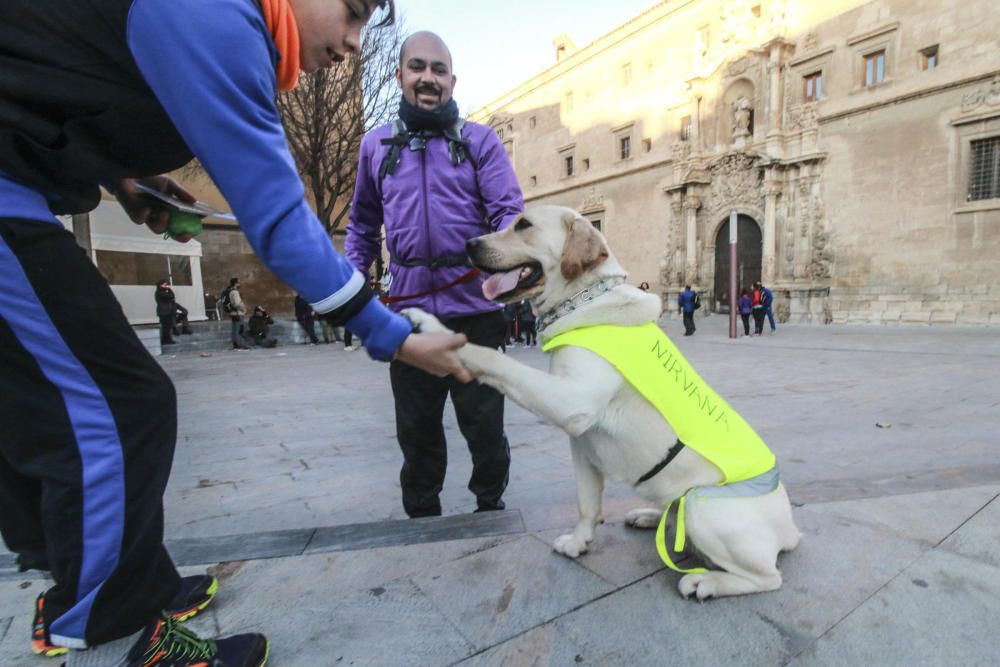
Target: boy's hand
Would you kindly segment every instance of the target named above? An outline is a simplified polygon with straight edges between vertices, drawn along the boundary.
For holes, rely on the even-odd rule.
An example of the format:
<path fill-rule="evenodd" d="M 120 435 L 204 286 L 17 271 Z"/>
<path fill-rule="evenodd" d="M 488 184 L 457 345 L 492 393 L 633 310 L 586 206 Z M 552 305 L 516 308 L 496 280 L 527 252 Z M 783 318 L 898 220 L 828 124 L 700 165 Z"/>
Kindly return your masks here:
<path fill-rule="evenodd" d="M 425 334 L 412 334 L 407 337 L 397 351 L 395 358 L 439 377 L 451 375 L 464 384 L 474 380 L 472 375 L 463 365 L 456 351 L 467 343 L 465 334 L 443 333 L 427 333 Z"/>
<path fill-rule="evenodd" d="M 150 196 L 143 194 L 134 185 L 135 181 L 188 203 L 195 203 L 196 199 L 169 177 L 161 175 L 142 179 L 124 179 L 117 184 L 114 195 L 129 216 L 137 224 L 146 224 L 154 233 L 163 234 L 168 226 L 171 212 L 169 207 Z M 188 234 L 178 235 L 177 241 L 186 242 L 192 237 Z"/>

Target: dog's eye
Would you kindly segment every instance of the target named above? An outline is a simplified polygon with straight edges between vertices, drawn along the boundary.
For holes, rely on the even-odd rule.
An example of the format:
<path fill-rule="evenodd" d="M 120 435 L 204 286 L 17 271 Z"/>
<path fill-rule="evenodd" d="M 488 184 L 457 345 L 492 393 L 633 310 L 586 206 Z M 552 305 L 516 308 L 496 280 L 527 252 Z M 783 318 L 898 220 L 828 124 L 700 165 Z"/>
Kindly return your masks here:
<path fill-rule="evenodd" d="M 518 221 L 515 225 L 515 231 L 523 231 L 527 229 L 532 227 L 532 223 L 527 220 L 522 218 L 522 219 Z"/>

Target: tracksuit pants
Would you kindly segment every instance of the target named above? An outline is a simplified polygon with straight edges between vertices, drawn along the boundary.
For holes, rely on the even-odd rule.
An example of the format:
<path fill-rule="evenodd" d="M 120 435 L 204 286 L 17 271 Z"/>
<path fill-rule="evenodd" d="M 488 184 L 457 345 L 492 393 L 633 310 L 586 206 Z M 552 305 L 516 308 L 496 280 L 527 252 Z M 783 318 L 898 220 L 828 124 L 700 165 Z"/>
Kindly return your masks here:
<path fill-rule="evenodd" d="M 390 377 L 395 403 L 397 437 L 404 459 L 400 475 L 403 506 L 409 517 L 436 516 L 442 512 L 439 496 L 444 481 L 447 463 L 447 446 L 443 424 L 444 405 L 450 393 L 459 426 L 472 456 L 473 468 L 468 488 L 477 497 L 477 510 L 495 510 L 505 508 L 502 497 L 509 480 L 510 448 L 503 428 L 504 396 L 494 389 L 474 381 L 465 385 L 452 378 L 440 378 L 399 361 L 390 363 Z M 506 332 L 506 325 L 501 311 L 451 319 L 443 322 L 449 329 L 466 334 L 470 342 L 496 349 L 500 347 Z"/>
<path fill-rule="evenodd" d="M 140 343 L 108 285 L 69 231 L 54 223 L 0 217 L 0 521 L 0 531 L 8 548 L 17 553 L 45 555 L 56 584 L 46 593 L 45 618 L 54 643 L 79 649 L 133 634 L 151 621 L 178 592 L 180 578 L 162 543 L 163 523 L 162 497 L 169 477 L 176 436 L 176 395 L 170 379 Z"/>

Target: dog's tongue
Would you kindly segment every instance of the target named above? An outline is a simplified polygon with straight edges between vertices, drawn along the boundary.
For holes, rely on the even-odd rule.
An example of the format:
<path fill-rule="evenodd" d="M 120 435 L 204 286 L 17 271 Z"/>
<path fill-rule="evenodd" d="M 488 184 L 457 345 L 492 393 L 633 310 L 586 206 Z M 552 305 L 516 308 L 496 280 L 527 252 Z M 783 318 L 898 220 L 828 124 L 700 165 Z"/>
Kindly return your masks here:
<path fill-rule="evenodd" d="M 518 268 L 513 270 L 501 273 L 491 275 L 484 283 L 482 287 L 483 294 L 487 299 L 494 300 L 499 296 L 508 292 L 516 288 L 522 270 Z"/>

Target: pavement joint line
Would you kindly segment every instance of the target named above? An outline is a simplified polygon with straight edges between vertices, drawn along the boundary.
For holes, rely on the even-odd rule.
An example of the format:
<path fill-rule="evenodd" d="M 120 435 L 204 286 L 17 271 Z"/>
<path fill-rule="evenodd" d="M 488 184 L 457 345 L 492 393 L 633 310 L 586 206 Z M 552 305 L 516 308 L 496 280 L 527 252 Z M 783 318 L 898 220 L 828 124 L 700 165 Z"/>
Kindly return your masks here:
<path fill-rule="evenodd" d="M 645 580 L 655 576 L 667 568 L 663 567 L 651 573 L 644 575 L 633 581 L 620 587 L 611 590 L 579 604 L 553 617 L 538 623 L 524 630 L 464 657 L 450 664 L 446 667 L 455 667 L 464 662 L 529 633 L 536 629 L 557 621 L 562 618 L 613 595 L 623 591 Z"/>
<path fill-rule="evenodd" d="M 788 660 L 783 665 L 789 665 L 805 652 L 816 645 L 820 640 L 831 632 L 859 609 L 866 604 L 894 581 L 906 572 L 915 564 L 936 548 L 936 546 L 928 546 L 910 561 L 900 568 L 898 572 L 885 581 L 872 592 L 823 631 L 810 642 L 793 655 L 789 656 Z"/>
<path fill-rule="evenodd" d="M 934 548 L 938 548 L 942 544 L 956 532 L 964 526 L 987 507 L 999 498 L 1000 498 L 1000 493 L 998 493 L 985 503 L 946 535 L 934 545 Z"/>
<path fill-rule="evenodd" d="M 793 507 L 851 500 L 861 500 L 992 485 L 1000 483 L 1000 464 L 996 465 L 953 467 L 899 473 L 891 475 L 873 475 L 865 477 L 840 478 L 809 481 L 801 483 L 785 483 Z"/>
<path fill-rule="evenodd" d="M 936 544 L 928 546 L 928 548 L 921 550 L 920 553 L 863 600 L 831 625 L 811 642 L 794 655 L 790 657 L 786 665 L 790 664 L 807 650 L 815 645 L 823 638 L 893 582 L 908 571 L 915 564 L 940 547 L 944 541 L 1000 497 L 999 492 L 964 520 Z M 961 556 L 963 554 L 955 554 Z"/>

